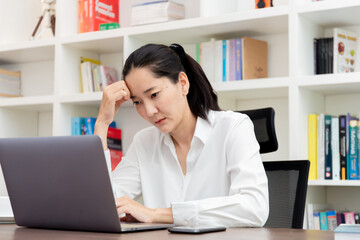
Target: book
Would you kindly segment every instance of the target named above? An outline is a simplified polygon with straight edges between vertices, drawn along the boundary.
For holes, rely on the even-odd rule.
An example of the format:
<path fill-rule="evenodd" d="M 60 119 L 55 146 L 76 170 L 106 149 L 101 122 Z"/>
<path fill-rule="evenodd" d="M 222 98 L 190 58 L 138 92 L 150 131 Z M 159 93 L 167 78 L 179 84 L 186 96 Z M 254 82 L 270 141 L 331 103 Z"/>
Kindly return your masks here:
<path fill-rule="evenodd" d="M 131 7 L 131 26 L 139 25 L 169 21 L 174 20 L 185 19 L 185 9 L 184 5 L 176 3 L 172 1 L 167 1 L 165 2 L 155 2 L 147 4 L 139 5 L 135 5 Z"/>
<path fill-rule="evenodd" d="M 319 212 L 314 212 L 313 214 L 314 228 L 312 229 L 317 230 L 321 230 L 320 227 L 320 216 Z"/>
<path fill-rule="evenodd" d="M 215 60 L 214 65 L 214 74 L 215 82 L 222 82 L 223 76 L 222 77 L 223 71 L 222 51 L 222 40 L 218 40 L 216 41 L 215 42 L 214 59 Z"/>
<path fill-rule="evenodd" d="M 100 24 L 107 23 L 119 23 L 119 0 L 78 0 L 78 29 L 79 33 L 95 31 L 99 31 Z"/>
<path fill-rule="evenodd" d="M 0 97 L 18 97 L 22 96 L 21 93 L 21 72 L 19 71 L 11 71 L 6 69 L 0 68 Z"/>
<path fill-rule="evenodd" d="M 349 156 L 348 160 L 349 179 L 352 180 L 357 180 L 358 178 L 358 160 L 359 162 L 358 155 L 358 146 L 357 139 L 358 129 L 357 131 L 358 123 L 358 119 L 351 119 L 349 122 L 349 150 L 348 154 Z"/>
<path fill-rule="evenodd" d="M 325 115 L 325 179 L 332 179 L 332 157 L 331 138 L 331 128 L 332 116 L 328 115 Z"/>
<path fill-rule="evenodd" d="M 99 65 L 102 63 L 98 60 L 97 60 L 90 58 L 84 57 L 80 57 L 80 78 L 81 92 L 85 93 L 94 91 L 93 76 L 93 64 Z"/>
<path fill-rule="evenodd" d="M 309 114 L 308 117 L 308 158 L 310 162 L 309 176 L 309 180 L 316 180 L 317 178 L 317 119 L 318 115 L 316 114 Z"/>
<path fill-rule="evenodd" d="M 340 153 L 339 148 L 340 150 L 339 143 L 339 117 L 332 116 L 331 129 L 331 141 L 332 161 L 332 174 L 333 180 L 340 180 Z"/>
<path fill-rule="evenodd" d="M 353 32 L 337 28 L 334 28 L 333 54 L 333 61 L 334 73 L 341 73 L 354 72 L 357 66 L 358 50 L 359 35 L 355 32 Z"/>
<path fill-rule="evenodd" d="M 235 80 L 242 80 L 242 59 L 241 42 L 242 42 L 241 38 L 237 38 L 239 39 L 235 39 L 235 73 Z"/>
<path fill-rule="evenodd" d="M 102 90 L 107 86 L 118 81 L 117 72 L 115 68 L 105 66 L 101 65 L 100 66 L 100 70 L 101 86 L 101 90 Z"/>
<path fill-rule="evenodd" d="M 347 176 L 347 143 L 346 145 L 347 139 L 346 141 L 347 134 L 346 132 L 348 131 L 346 127 L 346 116 L 344 115 L 340 115 L 339 118 L 339 145 L 340 165 L 340 179 L 342 180 L 346 180 Z"/>
<path fill-rule="evenodd" d="M 354 212 L 344 212 L 345 223 L 348 224 L 355 224 Z"/>
<path fill-rule="evenodd" d="M 334 239 L 337 240 L 356 240 L 360 239 L 360 225 L 356 224 L 340 224 L 334 231 Z"/>
<path fill-rule="evenodd" d="M 331 209 L 329 204 L 310 203 L 309 202 L 306 206 L 306 212 L 308 220 L 308 229 L 316 229 L 320 230 L 319 215 L 320 217 L 319 212 L 324 211 L 328 210 L 326 209 Z M 318 224 L 318 229 L 317 227 Z M 317 216 L 315 216 L 316 214 Z M 317 217 L 317 219 L 315 218 Z"/>
<path fill-rule="evenodd" d="M 102 23 L 101 25 L 100 23 L 99 29 L 100 31 L 107 30 L 115 29 L 120 28 L 120 24 L 118 23 Z"/>
<path fill-rule="evenodd" d="M 222 81 L 225 82 L 226 82 L 227 78 L 227 74 L 226 70 L 227 60 L 226 62 L 227 56 L 226 57 L 227 51 L 227 42 L 226 40 L 222 40 Z"/>
<path fill-rule="evenodd" d="M 267 62 L 268 55 L 267 42 L 247 37 L 242 37 L 242 64 L 243 78 L 244 80 L 251 79 L 264 78 L 268 77 Z"/>
<path fill-rule="evenodd" d="M 200 46 L 200 55 L 201 53 L 200 60 L 200 64 L 207 77 L 210 82 L 214 82 L 214 64 L 215 44 L 215 40 L 213 39 L 209 40 L 211 41 L 201 43 Z"/>
<path fill-rule="evenodd" d="M 320 180 L 324 180 L 325 178 L 325 115 L 322 113 L 318 115 L 317 128 L 317 179 Z"/>
<path fill-rule="evenodd" d="M 85 127 L 85 135 L 92 135 L 94 134 L 94 130 L 95 126 L 96 118 L 92 117 L 88 117 L 84 119 Z"/>
<path fill-rule="evenodd" d="M 320 220 L 320 230 L 328 230 L 327 212 L 325 211 L 323 212 L 319 212 Z"/>
<path fill-rule="evenodd" d="M 122 144 L 121 129 L 113 128 L 114 127 L 109 127 L 108 129 L 107 138 L 107 142 L 108 148 L 110 152 L 111 160 L 111 170 L 113 171 L 119 163 L 121 160 L 123 155 L 122 150 Z"/>
<path fill-rule="evenodd" d="M 84 125 L 85 123 L 84 118 L 80 117 L 72 117 L 72 135 L 75 136 L 80 135 L 84 135 Z"/>
<path fill-rule="evenodd" d="M 333 230 L 337 227 L 336 212 L 337 211 L 331 210 L 333 211 L 328 211 L 326 212 L 327 216 L 328 228 L 328 230 Z"/>

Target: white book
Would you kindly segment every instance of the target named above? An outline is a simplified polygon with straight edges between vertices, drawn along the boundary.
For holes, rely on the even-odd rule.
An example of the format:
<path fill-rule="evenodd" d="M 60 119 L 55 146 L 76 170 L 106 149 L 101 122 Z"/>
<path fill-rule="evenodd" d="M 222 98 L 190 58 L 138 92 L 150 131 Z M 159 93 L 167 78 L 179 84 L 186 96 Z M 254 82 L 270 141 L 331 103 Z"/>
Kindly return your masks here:
<path fill-rule="evenodd" d="M 325 178 L 325 116 L 322 112 L 318 117 L 317 128 L 317 154 L 317 179 L 320 180 L 324 180 Z"/>
<path fill-rule="evenodd" d="M 333 180 L 340 180 L 340 162 L 339 143 L 339 119 L 340 118 L 332 116 L 331 131 L 331 138 L 332 158 L 332 172 Z"/>
<path fill-rule="evenodd" d="M 334 32 L 333 59 L 333 65 L 334 73 L 340 73 L 355 72 L 357 67 L 357 63 L 359 55 L 358 51 L 359 35 L 355 32 L 353 32 L 337 28 L 334 28 Z"/>
<path fill-rule="evenodd" d="M 314 213 L 331 209 L 330 205 L 328 204 L 312 203 L 308 203 L 306 207 L 306 212 L 308 220 L 308 229 L 313 229 L 311 230 L 319 229 L 321 229 L 320 228 L 319 222 L 314 222 L 316 221 L 314 218 Z M 318 224 L 319 226 L 317 226 Z"/>
<path fill-rule="evenodd" d="M 88 78 L 89 78 L 88 74 L 88 70 L 87 70 L 89 63 L 90 62 L 84 62 L 80 64 L 81 68 L 81 79 L 83 91 L 83 93 L 87 93 L 90 92 L 90 88 Z"/>
<path fill-rule="evenodd" d="M 211 41 L 201 43 L 200 45 L 201 51 L 201 55 L 200 60 L 201 58 L 201 64 L 202 68 L 206 75 L 209 81 L 212 83 L 214 82 L 214 60 L 215 44 L 215 40 L 213 39 L 209 40 Z"/>
<path fill-rule="evenodd" d="M 219 41 L 215 41 L 215 45 L 214 62 L 214 81 L 217 82 L 222 82 L 223 64 L 222 57 L 223 51 L 222 40 L 217 40 Z"/>

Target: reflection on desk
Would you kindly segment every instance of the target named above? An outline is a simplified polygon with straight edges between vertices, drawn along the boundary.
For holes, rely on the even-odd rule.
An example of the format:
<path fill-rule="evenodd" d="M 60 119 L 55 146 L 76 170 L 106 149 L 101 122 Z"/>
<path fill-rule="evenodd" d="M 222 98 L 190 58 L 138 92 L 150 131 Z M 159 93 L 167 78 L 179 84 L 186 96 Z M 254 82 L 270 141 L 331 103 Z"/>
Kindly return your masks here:
<path fill-rule="evenodd" d="M 196 239 L 217 240 L 221 239 L 248 240 L 248 239 L 265 240 L 269 239 L 274 240 L 308 240 L 312 239 L 321 240 L 334 240 L 334 233 L 330 231 L 293 229 L 259 228 L 229 228 L 223 232 L 208 233 L 195 235 L 170 233 L 166 230 L 161 230 L 127 233 L 107 233 L 91 232 L 71 231 L 36 229 L 19 227 L 14 224 L 2 224 L 0 227 L 0 240 L 45 240 L 54 239 L 58 240 L 89 239 L 111 239 L 132 240 L 139 239 L 160 240 L 165 240 L 169 239 L 173 240 L 180 239 L 187 239 L 191 238 Z"/>

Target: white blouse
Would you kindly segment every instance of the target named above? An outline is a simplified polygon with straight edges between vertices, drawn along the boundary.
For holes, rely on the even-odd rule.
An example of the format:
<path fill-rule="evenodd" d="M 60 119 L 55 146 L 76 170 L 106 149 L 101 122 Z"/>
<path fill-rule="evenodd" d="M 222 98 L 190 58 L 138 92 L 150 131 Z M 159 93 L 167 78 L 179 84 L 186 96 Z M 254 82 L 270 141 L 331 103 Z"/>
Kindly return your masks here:
<path fill-rule="evenodd" d="M 175 147 L 169 134 L 162 133 L 155 127 L 150 127 L 137 132 L 126 154 L 111 176 L 115 197 L 127 196 L 134 199 L 142 194 L 144 205 L 150 208 L 165 208 L 172 207 L 173 216 L 175 225 L 188 225 L 192 226 L 221 225 L 228 227 L 260 227 L 264 225 L 268 217 L 269 207 L 267 179 L 259 152 L 259 146 L 255 137 L 253 125 L 251 121 L 246 115 L 229 111 L 210 111 L 208 115 L 208 121 L 198 117 L 194 134 L 186 161 L 186 176 L 182 171 L 177 158 Z M 110 153 L 105 151 L 108 165 L 110 169 Z"/>

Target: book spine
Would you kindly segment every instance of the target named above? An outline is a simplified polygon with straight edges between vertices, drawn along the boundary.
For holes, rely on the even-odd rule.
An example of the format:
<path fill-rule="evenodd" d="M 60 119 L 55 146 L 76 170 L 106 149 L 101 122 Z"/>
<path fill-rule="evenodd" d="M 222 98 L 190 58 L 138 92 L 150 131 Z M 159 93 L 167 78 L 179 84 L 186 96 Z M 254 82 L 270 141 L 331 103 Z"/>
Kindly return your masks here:
<path fill-rule="evenodd" d="M 84 31 L 84 17 L 85 13 L 84 12 L 84 0 L 78 0 L 78 31 L 79 33 L 83 33 Z"/>
<path fill-rule="evenodd" d="M 325 178 L 325 122 L 325 118 L 324 114 L 320 114 L 318 118 L 317 131 L 317 157 L 317 179 L 320 180 L 324 180 Z"/>
<path fill-rule="evenodd" d="M 354 212 L 344 212 L 345 224 L 355 224 Z"/>
<path fill-rule="evenodd" d="M 235 47 L 236 55 L 235 53 L 236 60 L 235 58 L 236 63 L 236 67 L 235 80 L 242 80 L 242 70 L 241 55 L 241 39 L 236 39 L 235 42 Z"/>
<path fill-rule="evenodd" d="M 331 138 L 332 158 L 332 172 L 333 180 L 340 180 L 340 163 L 339 144 L 339 118 L 337 117 L 332 117 L 331 130 Z"/>
<path fill-rule="evenodd" d="M 357 180 L 358 178 L 358 158 L 357 160 L 358 154 L 357 134 L 358 130 L 357 131 L 358 120 L 353 119 L 355 120 L 350 120 L 349 125 L 349 138 L 350 136 L 349 143 L 349 179 L 352 180 Z"/>
<path fill-rule="evenodd" d="M 331 139 L 331 123 L 332 117 L 328 115 L 326 115 L 325 118 L 325 179 L 332 179 L 332 158 Z"/>
<path fill-rule="evenodd" d="M 215 70 L 214 76 L 215 74 L 215 82 L 222 82 L 222 71 L 223 67 L 222 58 L 222 40 L 219 40 L 215 42 L 215 54 L 214 58 L 215 64 L 214 68 Z"/>
<path fill-rule="evenodd" d="M 337 211 L 328 211 L 326 212 L 328 225 L 328 230 L 332 230 L 333 231 L 337 227 L 336 212 Z"/>
<path fill-rule="evenodd" d="M 198 64 L 201 64 L 200 55 L 200 45 L 198 42 L 196 45 L 196 60 Z"/>
<path fill-rule="evenodd" d="M 320 212 L 320 230 L 328 230 L 327 214 L 326 212 Z"/>
<path fill-rule="evenodd" d="M 235 75 L 236 60 L 235 59 L 236 54 L 235 45 L 235 39 L 233 39 L 229 40 L 229 42 L 230 47 L 229 50 L 229 80 L 232 81 L 236 80 Z"/>
<path fill-rule="evenodd" d="M 73 117 L 72 120 L 72 134 L 73 136 L 82 135 L 81 128 L 82 123 L 83 125 L 84 119 L 81 117 Z"/>
<path fill-rule="evenodd" d="M 226 40 L 226 66 L 225 64 L 226 68 L 226 81 L 229 81 L 230 79 L 230 40 Z"/>
<path fill-rule="evenodd" d="M 226 52 L 227 47 L 227 43 L 226 40 L 223 40 L 222 43 L 222 67 L 223 65 L 222 74 L 222 81 L 225 82 L 226 82 L 227 77 L 226 72 L 226 67 L 227 63 L 226 60 L 226 56 L 227 50 Z"/>
<path fill-rule="evenodd" d="M 94 134 L 94 130 L 96 119 L 97 118 L 87 117 L 89 118 L 85 118 L 86 136 L 87 135 L 92 135 Z"/>
<path fill-rule="evenodd" d="M 309 178 L 309 180 L 316 180 L 317 178 L 317 118 L 317 114 L 312 114 L 308 115 L 308 155 L 310 163 Z"/>
<path fill-rule="evenodd" d="M 344 115 L 340 115 L 339 118 L 339 145 L 340 165 L 340 179 L 342 180 L 346 180 L 347 172 L 347 157 L 346 138 L 346 116 Z"/>
<path fill-rule="evenodd" d="M 121 161 L 123 155 L 122 150 L 122 144 L 121 129 L 118 129 L 109 127 L 108 129 L 107 138 L 107 144 L 110 152 L 111 160 L 111 170 L 113 171 Z"/>
<path fill-rule="evenodd" d="M 320 213 L 318 212 L 314 212 L 313 214 L 314 218 L 313 216 L 314 224 L 314 230 L 321 230 L 320 225 Z"/>

